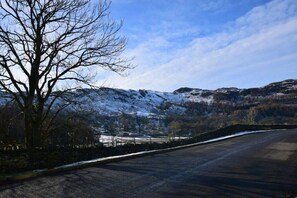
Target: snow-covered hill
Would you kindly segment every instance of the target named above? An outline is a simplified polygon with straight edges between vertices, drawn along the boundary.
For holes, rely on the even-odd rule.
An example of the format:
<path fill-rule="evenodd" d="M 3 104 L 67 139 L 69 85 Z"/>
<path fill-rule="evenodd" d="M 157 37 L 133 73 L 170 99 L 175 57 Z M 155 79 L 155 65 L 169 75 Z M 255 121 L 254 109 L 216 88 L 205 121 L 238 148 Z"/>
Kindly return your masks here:
<path fill-rule="evenodd" d="M 222 88 L 215 90 L 206 90 L 186 87 L 178 89 L 173 92 L 162 92 L 147 90 L 128 90 L 107 88 L 93 89 L 81 89 L 71 93 L 69 95 L 76 103 L 71 105 L 68 109 L 75 111 L 90 111 L 94 112 L 98 115 L 109 116 L 115 116 L 123 113 L 143 117 L 155 117 L 167 115 L 183 115 L 188 109 L 190 104 L 201 103 L 210 105 L 218 103 L 240 105 L 253 103 L 258 103 L 264 100 L 278 97 L 291 98 L 296 99 L 297 95 L 297 80 L 287 80 L 281 82 L 273 83 L 260 88 L 243 89 L 233 88 Z M 9 101 L 5 92 L 0 92 L 0 104 L 3 105 Z"/>
<path fill-rule="evenodd" d="M 129 90 L 106 88 L 101 88 L 96 90 L 86 89 L 78 90 L 73 93 L 73 97 L 78 101 L 77 105 L 71 106 L 84 111 L 87 110 L 91 110 L 101 115 L 117 115 L 122 113 L 133 114 L 139 116 L 154 116 L 178 114 L 183 114 L 188 109 L 187 104 L 192 103 L 203 103 L 207 104 L 220 103 L 243 104 L 254 102 L 258 102 L 272 98 L 287 96 L 296 96 L 297 92 L 297 80 L 287 80 L 280 82 L 270 84 L 264 87 L 247 89 L 229 88 L 222 88 L 215 90 L 207 90 L 188 88 L 181 88 L 173 92 L 162 92 L 147 90 Z"/>

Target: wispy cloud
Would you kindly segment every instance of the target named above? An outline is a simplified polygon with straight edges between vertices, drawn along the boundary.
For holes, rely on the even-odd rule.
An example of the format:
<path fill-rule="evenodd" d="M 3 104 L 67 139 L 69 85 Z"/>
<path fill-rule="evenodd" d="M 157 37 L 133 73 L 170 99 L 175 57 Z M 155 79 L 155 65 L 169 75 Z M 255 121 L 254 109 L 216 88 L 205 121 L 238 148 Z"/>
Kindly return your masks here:
<path fill-rule="evenodd" d="M 209 88 L 215 88 L 223 86 L 237 86 L 241 87 L 254 86 L 289 77 L 294 78 L 297 74 L 296 66 L 297 60 L 297 2 L 294 0 L 275 0 L 265 4 L 254 8 L 244 15 L 224 25 L 224 29 L 219 32 L 204 36 L 195 35 L 195 30 L 188 29 L 180 30 L 170 33 L 163 31 L 158 31 L 151 33 L 149 38 L 142 41 L 134 48 L 127 51 L 127 54 L 135 57 L 134 63 L 138 65 L 137 69 L 132 71 L 129 77 L 124 78 L 113 75 L 109 77 L 108 81 L 115 87 L 136 89 L 140 88 L 162 90 L 170 91 L 182 86 Z M 188 35 L 192 39 L 179 45 L 178 39 L 183 39 L 181 35 Z M 166 26 L 174 27 L 175 22 L 173 21 Z M 207 4 L 214 9 L 217 5 Z M 173 35 L 177 32 L 179 35 Z"/>

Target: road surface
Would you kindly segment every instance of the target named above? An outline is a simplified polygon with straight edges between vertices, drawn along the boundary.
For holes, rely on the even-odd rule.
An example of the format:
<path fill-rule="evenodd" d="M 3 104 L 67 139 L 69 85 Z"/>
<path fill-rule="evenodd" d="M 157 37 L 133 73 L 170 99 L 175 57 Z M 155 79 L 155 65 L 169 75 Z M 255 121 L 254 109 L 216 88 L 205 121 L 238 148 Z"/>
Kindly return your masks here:
<path fill-rule="evenodd" d="M 0 185 L 0 197 L 48 197 L 52 198 L 57 197 L 152 197 L 272 197 L 288 197 L 297 195 L 297 130 L 280 130 L 278 131 L 243 136 L 218 142 L 170 152 L 126 160 L 124 161 L 66 172 L 17 183 Z"/>

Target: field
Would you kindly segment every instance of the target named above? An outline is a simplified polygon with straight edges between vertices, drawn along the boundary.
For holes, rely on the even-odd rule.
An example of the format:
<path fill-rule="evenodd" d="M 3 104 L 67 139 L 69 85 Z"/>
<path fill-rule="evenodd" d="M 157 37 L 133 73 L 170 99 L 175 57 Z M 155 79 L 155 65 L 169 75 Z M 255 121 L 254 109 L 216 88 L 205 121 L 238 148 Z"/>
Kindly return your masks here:
<path fill-rule="evenodd" d="M 158 138 L 148 137 L 125 137 L 115 136 L 105 135 L 101 135 L 99 141 L 101 143 L 105 146 L 109 147 L 114 146 L 116 146 L 128 144 L 143 144 L 150 143 L 148 144 L 155 143 L 159 143 L 159 144 L 177 140 L 187 139 L 187 137 L 162 137 Z"/>

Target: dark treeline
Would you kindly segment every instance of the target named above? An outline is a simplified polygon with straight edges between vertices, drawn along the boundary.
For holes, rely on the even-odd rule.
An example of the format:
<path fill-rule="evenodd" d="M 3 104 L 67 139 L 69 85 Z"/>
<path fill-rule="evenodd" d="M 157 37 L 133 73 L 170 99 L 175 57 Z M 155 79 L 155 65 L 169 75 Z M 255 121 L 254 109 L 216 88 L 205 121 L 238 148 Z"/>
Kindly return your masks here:
<path fill-rule="evenodd" d="M 94 135 L 94 131 L 87 122 L 82 115 L 77 115 L 73 113 L 61 113 L 50 125 L 46 125 L 43 129 L 42 135 L 42 139 L 43 147 L 57 147 L 64 146 L 87 145 L 91 145 L 95 143 Z M 21 111 L 14 105 L 0 106 L 0 149 L 13 149 L 13 150 L 25 147 L 25 133 L 23 121 L 24 117 Z"/>

